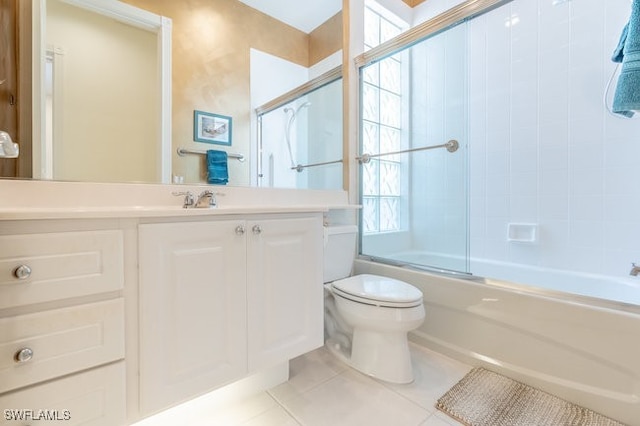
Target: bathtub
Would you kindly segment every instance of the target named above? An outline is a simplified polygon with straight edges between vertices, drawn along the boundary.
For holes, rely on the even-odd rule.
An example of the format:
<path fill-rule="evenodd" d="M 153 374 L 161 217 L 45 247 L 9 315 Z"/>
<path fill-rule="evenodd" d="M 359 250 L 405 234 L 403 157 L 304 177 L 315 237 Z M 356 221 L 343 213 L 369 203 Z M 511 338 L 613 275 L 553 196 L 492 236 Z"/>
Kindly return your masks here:
<path fill-rule="evenodd" d="M 469 269 L 473 272 L 473 276 L 468 277 L 490 284 L 507 286 L 511 283 L 525 284 L 528 289 L 534 288 L 538 293 L 552 293 L 559 297 L 566 296 L 566 293 L 598 299 L 596 303 L 610 301 L 616 303 L 610 304 L 614 309 L 626 304 L 630 304 L 633 312 L 633 307 L 640 307 L 640 277 L 613 277 L 601 275 L 523 265 L 513 263 L 470 258 Z M 417 251 L 407 251 L 387 256 L 387 258 L 402 263 L 407 263 L 421 265 L 439 265 L 451 271 L 465 269 L 467 261 L 463 258 Z M 482 277 L 499 277 L 499 280 Z"/>
<path fill-rule="evenodd" d="M 637 298 L 638 288 L 631 282 L 605 283 L 593 278 L 588 286 L 572 283 L 569 287 L 594 288 L 620 285 L 620 291 L 607 291 L 618 296 L 604 300 L 596 294 L 571 294 L 562 290 L 546 288 L 542 284 L 522 285 L 499 280 L 465 279 L 453 278 L 359 259 L 355 261 L 354 273 L 371 273 L 401 279 L 414 285 L 423 292 L 426 314 L 425 323 L 409 335 L 412 341 L 474 366 L 482 366 L 601 413 L 632 426 L 640 426 L 640 305 Z M 593 277 L 578 277 L 578 281 Z"/>

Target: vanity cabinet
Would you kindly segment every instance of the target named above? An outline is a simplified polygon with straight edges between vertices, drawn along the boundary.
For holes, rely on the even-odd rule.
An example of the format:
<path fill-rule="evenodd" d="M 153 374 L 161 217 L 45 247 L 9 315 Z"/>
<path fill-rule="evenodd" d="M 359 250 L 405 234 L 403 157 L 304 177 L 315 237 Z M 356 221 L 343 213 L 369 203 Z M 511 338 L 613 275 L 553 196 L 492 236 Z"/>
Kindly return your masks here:
<path fill-rule="evenodd" d="M 22 410 L 20 416 L 30 409 L 35 416 L 42 409 L 61 417 L 68 416 L 67 424 L 115 425 L 125 423 L 124 300 L 122 293 L 124 282 L 124 252 L 122 231 L 117 229 L 82 231 L 39 232 L 29 233 L 30 227 L 47 230 L 49 222 L 13 223 L 0 227 L 0 408 Z M 4 412 L 2 417 L 9 422 L 11 414 Z"/>
<path fill-rule="evenodd" d="M 243 220 L 221 220 L 189 223 L 144 224 L 139 227 L 140 297 L 140 401 L 142 414 L 150 414 L 204 392 L 219 384 L 229 382 L 245 373 L 247 356 L 246 329 L 247 318 L 246 295 L 246 252 Z"/>
<path fill-rule="evenodd" d="M 244 377 L 253 372 L 281 363 L 323 345 L 322 278 L 322 216 L 318 214 L 297 214 L 201 220 L 203 221 L 140 224 L 139 228 L 140 322 L 140 406 L 142 415 L 148 415 Z"/>
<path fill-rule="evenodd" d="M 322 261 L 323 252 L 321 219 L 303 217 L 286 219 L 263 219 L 248 222 L 247 261 L 248 353 L 248 369 L 252 372 L 295 357 L 323 345 L 323 306 Z"/>

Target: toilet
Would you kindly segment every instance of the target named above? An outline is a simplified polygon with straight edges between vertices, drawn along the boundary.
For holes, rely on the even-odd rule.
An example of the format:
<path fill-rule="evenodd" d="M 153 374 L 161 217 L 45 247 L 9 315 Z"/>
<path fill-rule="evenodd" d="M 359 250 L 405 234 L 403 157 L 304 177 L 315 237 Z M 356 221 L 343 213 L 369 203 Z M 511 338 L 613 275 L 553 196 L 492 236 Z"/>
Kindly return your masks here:
<path fill-rule="evenodd" d="M 390 278 L 367 274 L 350 276 L 355 256 L 355 248 L 358 229 L 354 226 L 334 226 L 325 228 L 324 272 L 325 290 L 325 335 L 327 348 L 342 361 L 365 374 L 387 382 L 402 384 L 413 382 L 413 374 L 407 338 L 407 333 L 421 325 L 425 317 L 422 292 L 406 282 Z"/>

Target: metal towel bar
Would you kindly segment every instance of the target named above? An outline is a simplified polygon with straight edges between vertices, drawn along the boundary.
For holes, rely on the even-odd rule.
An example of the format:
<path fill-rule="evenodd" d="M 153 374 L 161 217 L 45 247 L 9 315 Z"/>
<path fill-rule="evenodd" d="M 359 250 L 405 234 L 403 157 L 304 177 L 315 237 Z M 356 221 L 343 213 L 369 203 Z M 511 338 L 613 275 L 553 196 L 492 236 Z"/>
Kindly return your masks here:
<path fill-rule="evenodd" d="M 358 161 L 362 164 L 369 163 L 372 158 L 413 152 L 433 149 L 442 148 L 446 148 L 450 152 L 454 152 L 458 150 L 459 146 L 458 141 L 454 140 L 450 140 L 444 144 L 422 147 L 392 152 L 383 153 L 377 154 L 363 154 L 355 158 Z"/>
<path fill-rule="evenodd" d="M 325 162 L 315 163 L 304 165 L 299 164 L 296 166 L 290 168 L 291 170 L 295 170 L 300 173 L 301 172 L 306 168 L 308 168 L 326 165 L 334 164 L 338 163 L 342 163 L 344 161 L 341 159 L 339 160 L 329 161 Z"/>
<path fill-rule="evenodd" d="M 183 156 L 189 154 L 202 155 L 206 155 L 206 151 L 194 150 L 183 148 L 177 148 L 177 153 L 179 156 Z M 232 153 L 227 153 L 227 157 L 236 159 L 241 162 L 245 162 L 245 158 L 244 155 L 240 154 Z"/>

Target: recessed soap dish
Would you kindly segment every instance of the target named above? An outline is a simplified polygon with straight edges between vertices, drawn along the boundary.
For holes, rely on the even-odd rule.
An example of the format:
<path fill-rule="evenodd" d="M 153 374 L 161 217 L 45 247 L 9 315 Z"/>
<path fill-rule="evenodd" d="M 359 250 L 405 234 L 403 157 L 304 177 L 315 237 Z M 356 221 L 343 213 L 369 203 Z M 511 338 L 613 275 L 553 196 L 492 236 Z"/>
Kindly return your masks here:
<path fill-rule="evenodd" d="M 523 223 L 508 223 L 508 231 L 507 240 L 510 242 L 529 243 L 533 243 L 537 242 L 537 224 Z"/>

